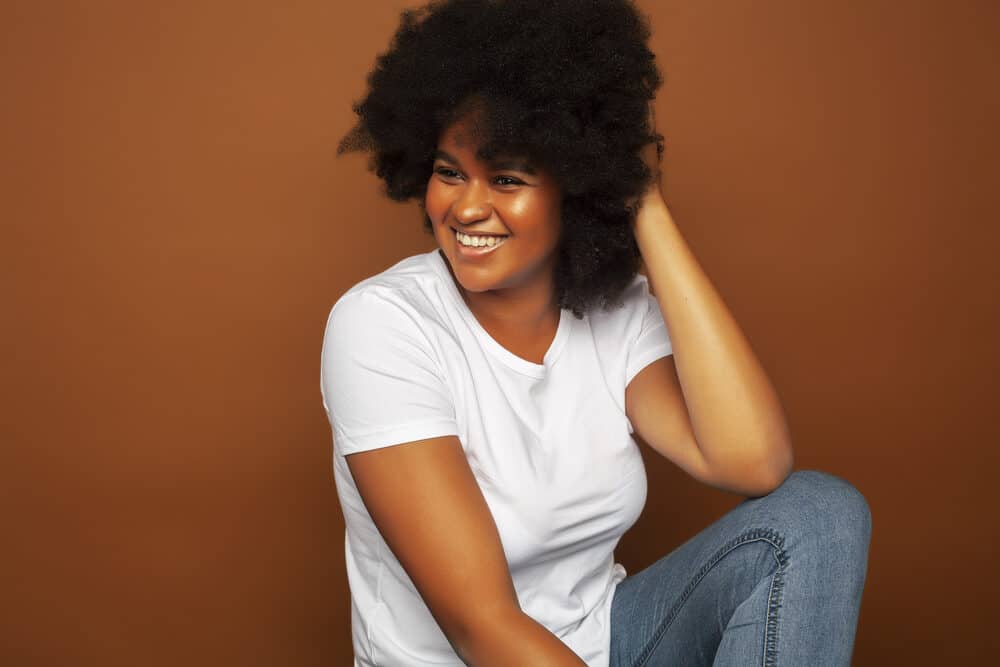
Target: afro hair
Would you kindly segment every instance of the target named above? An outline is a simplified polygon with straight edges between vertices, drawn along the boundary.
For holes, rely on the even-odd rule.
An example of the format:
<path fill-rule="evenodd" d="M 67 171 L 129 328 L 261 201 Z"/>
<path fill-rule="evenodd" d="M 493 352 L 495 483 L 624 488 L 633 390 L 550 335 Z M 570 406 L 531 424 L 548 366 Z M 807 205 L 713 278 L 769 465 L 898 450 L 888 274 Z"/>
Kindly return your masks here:
<path fill-rule="evenodd" d="M 662 152 L 662 139 L 649 124 L 649 105 L 662 81 L 652 52 L 648 49 L 649 25 L 630 0 L 437 0 L 419 9 L 406 10 L 388 51 L 380 55 L 368 77 L 368 94 L 352 108 L 360 119 L 341 141 L 338 152 L 363 151 L 371 153 L 370 167 L 385 184 L 387 196 L 398 201 L 424 198 L 439 137 L 473 102 L 486 114 L 479 152 L 482 157 L 515 151 L 551 172 L 563 192 L 561 237 L 554 277 L 557 302 L 580 318 L 593 307 L 607 309 L 620 304 L 621 295 L 640 269 L 640 255 L 632 230 L 635 211 L 626 204 L 641 194 L 652 176 L 639 155 L 642 147 L 654 141 Z M 424 225 L 431 231 L 431 221 L 425 216 Z"/>

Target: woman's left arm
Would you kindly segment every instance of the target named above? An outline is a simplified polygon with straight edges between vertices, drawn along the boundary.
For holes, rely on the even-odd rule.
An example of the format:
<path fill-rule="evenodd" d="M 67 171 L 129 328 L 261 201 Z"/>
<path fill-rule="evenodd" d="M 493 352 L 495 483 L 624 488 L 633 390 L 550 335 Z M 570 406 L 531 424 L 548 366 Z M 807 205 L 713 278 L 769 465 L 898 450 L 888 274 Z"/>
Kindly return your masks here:
<path fill-rule="evenodd" d="M 634 232 L 646 269 L 647 276 L 666 322 L 673 349 L 672 363 L 654 362 L 636 376 L 627 389 L 627 408 L 634 428 L 647 443 L 664 453 L 692 444 L 684 454 L 689 471 L 698 471 L 708 484 L 743 495 L 763 495 L 778 487 L 793 469 L 793 450 L 785 416 L 777 394 L 742 330 L 685 242 L 665 203 L 659 185 L 658 164 L 653 164 L 657 176 L 638 203 Z M 687 420 L 681 419 L 679 406 L 686 406 Z"/>

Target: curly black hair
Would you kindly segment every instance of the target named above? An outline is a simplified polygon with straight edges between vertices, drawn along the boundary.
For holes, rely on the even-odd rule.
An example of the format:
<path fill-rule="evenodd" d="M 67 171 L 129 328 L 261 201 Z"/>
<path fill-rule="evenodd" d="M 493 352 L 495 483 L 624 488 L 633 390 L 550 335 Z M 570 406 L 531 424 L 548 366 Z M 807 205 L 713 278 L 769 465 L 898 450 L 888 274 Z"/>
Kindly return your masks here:
<path fill-rule="evenodd" d="M 360 119 L 341 141 L 337 151 L 369 151 L 371 168 L 385 183 L 387 196 L 398 201 L 424 197 L 440 134 L 474 101 L 487 115 L 479 153 L 485 160 L 496 153 L 517 151 L 549 171 L 562 189 L 562 230 L 554 277 L 557 302 L 578 318 L 595 306 L 607 309 L 621 304 L 621 294 L 638 272 L 641 257 L 632 230 L 635 211 L 626 204 L 641 194 L 652 176 L 639 154 L 642 147 L 654 141 L 662 152 L 662 137 L 650 127 L 648 106 L 662 82 L 653 54 L 648 48 L 649 24 L 630 0 L 436 0 L 421 8 L 404 11 L 389 50 L 379 56 L 369 76 L 367 96 L 352 107 Z M 425 214 L 425 227 L 432 232 L 431 220 Z"/>

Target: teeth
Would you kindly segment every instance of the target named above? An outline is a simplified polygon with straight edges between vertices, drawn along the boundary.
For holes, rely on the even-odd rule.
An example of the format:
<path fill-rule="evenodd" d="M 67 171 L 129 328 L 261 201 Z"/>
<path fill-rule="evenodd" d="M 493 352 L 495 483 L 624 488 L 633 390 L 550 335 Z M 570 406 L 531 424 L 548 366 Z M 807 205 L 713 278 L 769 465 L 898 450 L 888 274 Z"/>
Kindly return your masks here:
<path fill-rule="evenodd" d="M 506 237 L 482 236 L 470 236 L 456 231 L 456 237 L 461 244 L 470 247 L 481 247 L 485 246 L 492 247 L 502 244 Z"/>

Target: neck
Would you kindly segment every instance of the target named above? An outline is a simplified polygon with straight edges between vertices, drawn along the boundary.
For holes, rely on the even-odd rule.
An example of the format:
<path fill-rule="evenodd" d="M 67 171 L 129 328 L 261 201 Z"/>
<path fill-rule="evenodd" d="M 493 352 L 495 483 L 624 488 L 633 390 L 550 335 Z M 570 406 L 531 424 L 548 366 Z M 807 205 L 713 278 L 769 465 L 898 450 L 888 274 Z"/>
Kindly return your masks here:
<path fill-rule="evenodd" d="M 561 310 L 555 297 L 554 278 L 550 269 L 542 278 L 527 285 L 479 292 L 472 292 L 465 289 L 455 277 L 450 265 L 445 261 L 453 281 L 467 306 L 480 323 L 492 325 L 511 331 L 526 333 L 546 330 L 559 322 Z"/>
<path fill-rule="evenodd" d="M 560 310 L 555 300 L 551 287 L 532 292 L 524 288 L 517 289 L 493 290 L 485 292 L 469 292 L 458 286 L 464 300 L 477 319 L 511 331 L 530 332 L 547 329 L 559 321 Z"/>

